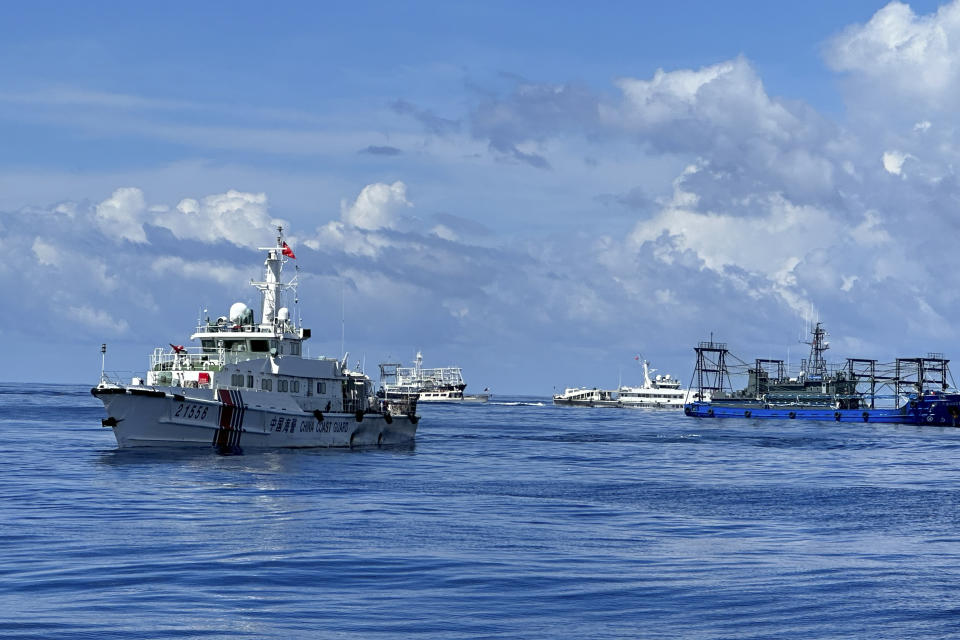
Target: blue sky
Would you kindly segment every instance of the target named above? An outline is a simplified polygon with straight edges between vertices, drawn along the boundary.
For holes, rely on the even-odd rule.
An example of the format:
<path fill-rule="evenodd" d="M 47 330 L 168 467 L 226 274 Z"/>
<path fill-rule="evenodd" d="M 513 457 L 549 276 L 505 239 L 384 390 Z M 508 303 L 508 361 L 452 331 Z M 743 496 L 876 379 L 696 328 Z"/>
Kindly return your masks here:
<path fill-rule="evenodd" d="M 803 322 L 819 316 L 831 332 L 834 356 L 891 358 L 929 351 L 957 352 L 957 194 L 960 4 L 814 1 L 799 7 L 767 2 L 579 3 L 352 3 L 348 5 L 234 3 L 92 4 L 40 3 L 7 4 L 0 32 L 0 285 L 7 312 L 0 332 L 19 364 L 2 375 L 9 380 L 92 382 L 99 372 L 99 343 L 110 343 L 109 369 L 141 371 L 153 346 L 184 341 L 200 308 L 225 309 L 235 300 L 256 302 L 247 281 L 260 263 L 252 248 L 270 240 L 272 223 L 285 223 L 303 271 L 301 315 L 314 332 L 310 353 L 336 355 L 340 348 L 340 290 L 344 291 L 348 350 L 369 365 L 385 359 L 408 361 L 421 349 L 429 366 L 462 365 L 472 388 L 545 395 L 561 387 L 637 381 L 636 353 L 686 381 L 692 368 L 692 345 L 712 331 L 744 358 L 796 355 Z"/>

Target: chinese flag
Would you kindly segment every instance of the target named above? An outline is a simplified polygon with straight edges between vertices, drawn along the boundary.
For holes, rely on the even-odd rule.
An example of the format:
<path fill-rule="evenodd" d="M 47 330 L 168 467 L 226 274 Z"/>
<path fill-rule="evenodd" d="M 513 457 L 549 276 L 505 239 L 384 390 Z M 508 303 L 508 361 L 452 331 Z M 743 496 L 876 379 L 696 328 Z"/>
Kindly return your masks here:
<path fill-rule="evenodd" d="M 282 253 L 283 255 L 292 259 L 296 259 L 293 251 L 285 241 L 282 244 Z"/>

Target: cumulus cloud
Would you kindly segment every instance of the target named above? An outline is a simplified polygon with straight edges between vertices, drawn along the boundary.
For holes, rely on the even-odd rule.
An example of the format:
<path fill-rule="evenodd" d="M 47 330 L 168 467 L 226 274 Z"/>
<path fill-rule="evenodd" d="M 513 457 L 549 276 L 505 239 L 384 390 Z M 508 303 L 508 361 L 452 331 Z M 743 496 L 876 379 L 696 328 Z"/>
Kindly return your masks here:
<path fill-rule="evenodd" d="M 143 226 L 145 219 L 146 206 L 143 193 L 139 188 L 118 188 L 111 197 L 96 206 L 95 222 L 106 235 L 123 239 L 136 243 L 145 243 L 147 239 Z"/>
<path fill-rule="evenodd" d="M 96 205 L 94 220 L 105 235 L 142 244 L 148 242 L 144 224 L 169 230 L 176 238 L 210 243 L 224 241 L 243 247 L 254 246 L 270 235 L 277 224 L 283 222 L 269 216 L 267 198 L 264 193 L 252 193 L 230 190 L 225 193 L 206 196 L 201 199 L 185 198 L 174 207 L 161 204 L 148 206 L 143 191 L 138 188 L 129 187 L 115 190 L 111 197 Z"/>
<path fill-rule="evenodd" d="M 157 214 L 151 223 L 168 229 L 178 238 L 196 240 L 210 243 L 224 240 L 241 247 L 251 247 L 263 242 L 264 237 L 270 237 L 280 221 L 269 216 L 267 196 L 263 193 L 252 193 L 230 190 L 225 193 L 207 196 L 198 201 L 190 198 L 184 199 L 174 208 Z"/>
<path fill-rule="evenodd" d="M 395 226 L 398 214 L 401 210 L 414 206 L 406 199 L 406 186 L 402 181 L 397 181 L 392 184 L 378 183 L 367 185 L 351 204 L 345 200 L 341 202 L 341 217 L 344 222 L 358 228 L 371 230 L 382 228 L 391 228 Z"/>
<path fill-rule="evenodd" d="M 847 73 L 856 79 L 871 82 L 891 100 L 907 102 L 921 101 L 926 106 L 940 109 L 955 105 L 960 95 L 957 81 L 960 70 L 960 49 L 956 46 L 960 38 L 960 3 L 956 1 L 944 5 L 931 15 L 917 16 L 907 3 L 892 2 L 876 12 L 867 23 L 850 26 L 832 40 L 826 50 L 828 63 L 838 71 Z"/>

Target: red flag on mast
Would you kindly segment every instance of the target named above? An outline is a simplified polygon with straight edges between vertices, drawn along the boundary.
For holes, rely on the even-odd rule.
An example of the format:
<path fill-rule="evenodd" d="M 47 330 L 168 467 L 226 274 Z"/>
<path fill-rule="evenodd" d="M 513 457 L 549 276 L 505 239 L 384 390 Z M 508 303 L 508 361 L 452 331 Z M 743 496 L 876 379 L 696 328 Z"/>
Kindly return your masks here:
<path fill-rule="evenodd" d="M 285 241 L 282 244 L 282 253 L 283 255 L 292 259 L 296 259 L 293 251 Z"/>

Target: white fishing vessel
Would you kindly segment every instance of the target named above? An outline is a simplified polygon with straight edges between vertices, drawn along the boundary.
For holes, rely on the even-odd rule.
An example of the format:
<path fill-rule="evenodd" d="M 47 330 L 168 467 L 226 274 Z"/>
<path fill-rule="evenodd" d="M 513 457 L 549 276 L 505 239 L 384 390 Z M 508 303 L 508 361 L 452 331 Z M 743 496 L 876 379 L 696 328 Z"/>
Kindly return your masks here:
<path fill-rule="evenodd" d="M 312 332 L 293 320 L 283 302 L 286 291 L 296 292 L 297 277 L 285 283 L 281 279 L 284 266 L 295 255 L 283 239 L 282 228 L 278 228 L 277 245 L 259 249 L 266 252 L 265 276 L 262 282 L 250 282 L 262 293 L 260 319 L 244 303 L 235 303 L 227 316 L 201 322 L 189 339 L 200 344 L 194 348 L 175 345 L 154 349 L 145 379 L 136 377 L 127 385 L 102 374 L 100 383 L 90 391 L 103 402 L 108 416 L 101 423 L 112 429 L 120 447 L 198 445 L 230 450 L 267 447 L 345 447 L 405 443 L 414 439 L 417 426 L 416 397 L 377 399 L 369 376 L 347 367 L 347 358 L 308 358 L 302 356 L 302 345 Z"/>
<path fill-rule="evenodd" d="M 642 363 L 644 378 L 643 386 L 628 386 L 620 385 L 617 389 L 607 390 L 596 388 L 566 388 L 563 393 L 553 395 L 554 404 L 595 407 L 650 408 L 667 408 L 682 409 L 688 392 L 682 389 L 680 381 L 667 374 L 651 378 L 652 371 L 645 359 Z"/>
<path fill-rule="evenodd" d="M 380 365 L 381 383 L 380 396 L 387 399 L 400 399 L 416 396 L 419 402 L 446 403 L 488 402 L 490 396 L 489 392 L 469 395 L 464 393 L 467 385 L 464 381 L 461 368 L 457 367 L 424 368 L 422 352 L 417 351 L 413 367 L 404 367 L 399 363 L 384 363 Z"/>

